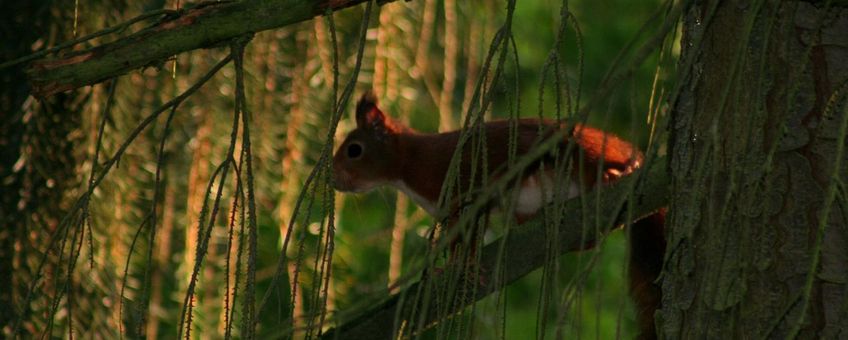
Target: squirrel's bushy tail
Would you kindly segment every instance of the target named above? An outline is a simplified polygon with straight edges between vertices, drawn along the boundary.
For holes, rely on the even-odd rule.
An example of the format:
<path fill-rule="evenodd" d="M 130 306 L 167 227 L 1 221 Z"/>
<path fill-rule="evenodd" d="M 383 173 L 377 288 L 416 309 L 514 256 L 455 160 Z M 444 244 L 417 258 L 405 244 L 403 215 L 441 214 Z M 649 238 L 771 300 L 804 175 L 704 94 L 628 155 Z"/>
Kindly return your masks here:
<path fill-rule="evenodd" d="M 665 222 L 666 208 L 636 222 L 630 227 L 629 234 L 630 248 L 628 273 L 629 277 L 630 293 L 635 303 L 639 333 L 637 339 L 657 339 L 654 321 L 654 312 L 661 307 L 661 292 L 659 284 L 655 282 L 662 271 L 663 261 L 666 244 L 664 228 Z"/>

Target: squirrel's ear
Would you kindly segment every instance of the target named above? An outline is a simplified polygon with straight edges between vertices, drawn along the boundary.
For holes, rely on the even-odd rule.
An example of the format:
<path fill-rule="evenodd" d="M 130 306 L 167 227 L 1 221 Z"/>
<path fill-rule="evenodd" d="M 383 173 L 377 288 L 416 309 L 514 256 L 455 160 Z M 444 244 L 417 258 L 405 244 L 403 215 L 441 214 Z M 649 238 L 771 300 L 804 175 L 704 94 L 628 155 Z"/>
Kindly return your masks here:
<path fill-rule="evenodd" d="M 369 90 L 362 95 L 356 107 L 356 119 L 357 127 L 362 128 L 367 127 L 376 128 L 385 127 L 385 117 L 383 113 L 377 106 L 378 102 L 376 97 L 373 92 Z"/>

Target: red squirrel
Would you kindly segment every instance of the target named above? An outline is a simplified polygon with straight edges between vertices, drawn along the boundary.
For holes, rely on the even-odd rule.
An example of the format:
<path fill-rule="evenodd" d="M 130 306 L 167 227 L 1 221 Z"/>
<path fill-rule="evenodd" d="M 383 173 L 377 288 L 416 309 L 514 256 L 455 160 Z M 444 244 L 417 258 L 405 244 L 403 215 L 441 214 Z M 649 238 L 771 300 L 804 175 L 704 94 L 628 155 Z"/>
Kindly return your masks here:
<path fill-rule="evenodd" d="M 346 192 L 364 192 L 383 185 L 392 186 L 403 192 L 431 215 L 438 219 L 455 214 L 459 210 L 456 203 L 448 204 L 447 214 L 439 214 L 437 202 L 460 136 L 458 131 L 431 134 L 419 132 L 387 116 L 379 109 L 376 97 L 370 92 L 365 92 L 356 106 L 356 129 L 349 133 L 334 156 L 333 177 L 335 189 Z M 571 153 L 573 167 L 581 166 L 583 171 L 572 170 L 565 187 L 560 192 L 570 198 L 579 195 L 581 186 L 590 188 L 597 183 L 597 166 L 602 166 L 601 182 L 610 182 L 630 173 L 643 163 L 643 155 L 636 147 L 618 137 L 595 128 L 579 124 L 574 126 L 559 148 L 563 154 L 570 137 L 579 150 Z M 653 315 L 660 304 L 659 287 L 654 283 L 661 270 L 665 244 L 663 226 L 665 212 L 661 211 L 634 223 L 630 229 L 630 290 L 636 303 L 641 338 L 655 338 Z M 544 155 L 527 169 L 520 180 L 513 214 L 519 224 L 533 217 L 538 210 L 552 199 L 553 169 L 542 168 L 541 163 L 553 164 L 553 155 Z M 496 179 L 506 168 L 509 153 L 510 125 L 508 121 L 490 121 L 484 125 L 487 142 L 489 179 Z M 516 152 L 519 156 L 531 150 L 544 136 L 567 127 L 550 120 L 530 119 L 517 119 Z M 470 152 L 464 150 L 459 176 L 460 193 L 484 183 L 470 183 Z"/>

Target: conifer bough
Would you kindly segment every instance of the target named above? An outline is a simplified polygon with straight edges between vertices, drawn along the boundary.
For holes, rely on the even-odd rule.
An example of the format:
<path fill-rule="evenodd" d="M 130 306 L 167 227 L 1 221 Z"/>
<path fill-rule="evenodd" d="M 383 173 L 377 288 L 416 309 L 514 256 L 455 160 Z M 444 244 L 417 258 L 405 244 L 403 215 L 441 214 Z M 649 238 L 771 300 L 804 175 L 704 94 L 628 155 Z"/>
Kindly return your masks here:
<path fill-rule="evenodd" d="M 319 15 L 357 5 L 369 0 L 263 0 L 259 1 L 219 2 L 204 2 L 182 11 L 178 14 L 133 34 L 99 46 L 57 57 L 39 59 L 33 62 L 27 70 L 33 96 L 42 97 L 101 82 L 139 68 L 158 65 L 174 55 L 195 49 L 213 47 L 227 40 L 265 30 L 273 29 L 308 20 Z M 380 5 L 395 0 L 377 0 Z"/>

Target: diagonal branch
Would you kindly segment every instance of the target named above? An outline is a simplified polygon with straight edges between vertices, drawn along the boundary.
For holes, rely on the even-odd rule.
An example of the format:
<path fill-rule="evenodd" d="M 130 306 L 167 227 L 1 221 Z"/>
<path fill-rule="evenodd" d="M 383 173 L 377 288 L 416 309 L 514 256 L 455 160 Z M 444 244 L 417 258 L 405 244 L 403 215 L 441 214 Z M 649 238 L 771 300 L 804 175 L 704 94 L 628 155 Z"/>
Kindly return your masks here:
<path fill-rule="evenodd" d="M 545 226 L 540 217 L 511 230 L 506 240 L 498 239 L 483 248 L 480 272 L 497 273 L 498 265 L 505 271 L 502 282 L 476 287 L 473 279 L 459 284 L 457 291 L 476 292 L 466 300 L 452 304 L 453 311 L 431 309 L 424 318 L 424 324 L 432 324 L 497 291 L 543 265 L 547 256 L 545 247 L 538 246 L 547 243 Z M 627 216 L 631 216 L 634 220 L 649 215 L 668 204 L 670 178 L 664 157 L 612 185 L 601 190 L 599 211 L 614 213 L 602 214 L 599 224 L 607 232 L 627 222 Z M 421 306 L 407 298 L 406 303 L 400 303 L 403 296 L 412 297 L 422 282 L 418 282 L 357 317 L 326 333 L 324 339 L 394 339 L 396 314 L 405 319 L 412 310 L 423 310 Z M 562 223 L 557 233 L 560 253 L 583 249 L 585 244 L 591 244 L 596 233 L 595 223 L 584 223 L 580 198 L 567 201 Z M 433 278 L 435 287 L 448 287 L 449 274 Z M 512 254 L 502 259 L 502 263 L 498 264 L 499 254 Z M 588 222 L 594 218 L 594 208 L 588 217 Z M 633 209 L 628 215 L 627 208 L 630 203 Z"/>
<path fill-rule="evenodd" d="M 109 43 L 55 58 L 45 58 L 34 61 L 27 71 L 32 91 L 35 96 L 42 97 L 88 85 L 95 84 L 139 68 L 158 65 L 171 56 L 195 49 L 211 47 L 238 36 L 281 27 L 307 20 L 319 15 L 357 5 L 368 0 L 266 0 L 262 1 L 204 2 L 136 33 Z M 395 0 L 377 0 L 379 5 Z"/>

